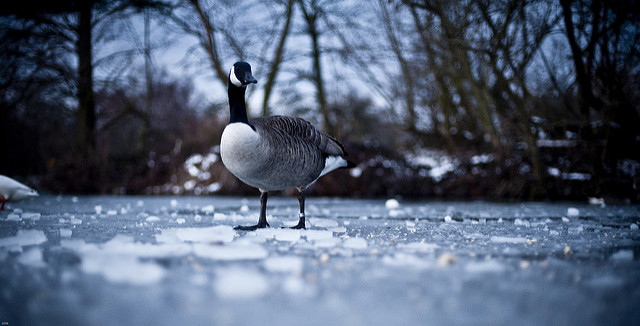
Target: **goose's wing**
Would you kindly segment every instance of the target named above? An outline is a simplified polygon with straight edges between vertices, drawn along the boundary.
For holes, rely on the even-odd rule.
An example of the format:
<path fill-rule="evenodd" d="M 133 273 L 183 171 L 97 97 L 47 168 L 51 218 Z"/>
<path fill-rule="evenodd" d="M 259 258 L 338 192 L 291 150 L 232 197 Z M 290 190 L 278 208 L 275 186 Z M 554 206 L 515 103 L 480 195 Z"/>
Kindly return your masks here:
<path fill-rule="evenodd" d="M 318 150 L 325 156 L 346 156 L 343 145 L 336 139 L 317 129 L 309 122 L 301 118 L 284 116 L 272 116 L 270 117 L 257 118 L 251 121 L 251 124 L 255 126 L 258 130 L 263 130 L 269 137 L 282 145 L 291 145 L 292 148 L 300 146 L 307 147 L 309 146 L 314 147 Z"/>

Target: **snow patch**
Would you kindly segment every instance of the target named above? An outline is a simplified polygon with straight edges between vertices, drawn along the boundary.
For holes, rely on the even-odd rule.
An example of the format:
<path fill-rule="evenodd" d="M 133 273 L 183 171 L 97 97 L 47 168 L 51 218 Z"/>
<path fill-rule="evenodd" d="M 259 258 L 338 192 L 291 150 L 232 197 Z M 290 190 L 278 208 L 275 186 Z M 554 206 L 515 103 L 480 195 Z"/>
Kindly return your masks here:
<path fill-rule="evenodd" d="M 579 216 L 579 209 L 578 209 L 574 207 L 569 207 L 567 210 L 567 216 L 570 217 L 574 217 Z"/>
<path fill-rule="evenodd" d="M 391 198 L 393 199 L 388 199 L 385 203 L 385 207 L 390 210 L 393 209 L 398 209 L 400 206 L 400 202 L 399 204 L 398 200 Z"/>

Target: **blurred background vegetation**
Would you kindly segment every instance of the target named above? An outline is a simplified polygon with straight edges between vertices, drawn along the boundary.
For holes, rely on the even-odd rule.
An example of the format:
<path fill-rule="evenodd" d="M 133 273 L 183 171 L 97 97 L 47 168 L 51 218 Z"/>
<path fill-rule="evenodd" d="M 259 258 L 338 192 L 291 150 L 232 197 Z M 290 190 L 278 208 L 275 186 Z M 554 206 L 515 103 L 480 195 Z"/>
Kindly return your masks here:
<path fill-rule="evenodd" d="M 251 62 L 259 84 L 248 91 L 250 116 L 281 114 L 300 116 L 341 139 L 358 168 L 328 175 L 309 191 L 316 195 L 369 197 L 380 196 L 548 200 L 585 200 L 590 197 L 637 202 L 640 198 L 640 5 L 637 0 L 613 1 L 583 0 L 438 0 L 390 1 L 269 0 L 255 1 L 201 0 L 180 1 L 146 0 L 24 1 L 2 5 L 0 16 L 0 172 L 51 193 L 150 194 L 255 194 L 255 190 L 244 185 L 227 172 L 218 157 L 219 138 L 228 118 L 226 88 L 228 69 L 236 60 Z"/>

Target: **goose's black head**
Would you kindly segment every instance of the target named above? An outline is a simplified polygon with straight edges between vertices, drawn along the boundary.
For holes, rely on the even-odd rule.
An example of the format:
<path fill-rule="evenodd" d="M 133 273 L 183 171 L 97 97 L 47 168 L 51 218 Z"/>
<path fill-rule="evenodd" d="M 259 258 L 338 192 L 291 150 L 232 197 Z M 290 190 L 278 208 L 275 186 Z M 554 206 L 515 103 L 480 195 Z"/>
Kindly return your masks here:
<path fill-rule="evenodd" d="M 249 84 L 256 84 L 257 80 L 252 76 L 251 67 L 248 63 L 244 62 L 236 62 L 232 67 L 229 74 L 229 82 L 235 86 L 245 88 Z"/>

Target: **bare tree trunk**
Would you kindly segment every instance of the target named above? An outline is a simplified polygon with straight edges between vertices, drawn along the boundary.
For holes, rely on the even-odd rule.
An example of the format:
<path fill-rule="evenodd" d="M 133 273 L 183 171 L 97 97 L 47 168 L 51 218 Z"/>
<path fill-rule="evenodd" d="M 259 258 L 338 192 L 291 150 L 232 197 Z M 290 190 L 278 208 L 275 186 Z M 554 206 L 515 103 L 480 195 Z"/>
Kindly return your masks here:
<path fill-rule="evenodd" d="M 413 75 L 416 73 L 410 69 L 409 64 L 404 56 L 402 47 L 393 30 L 391 19 L 385 3 L 381 0 L 379 0 L 383 20 L 388 41 L 401 69 L 401 73 L 403 81 L 403 88 L 404 92 L 403 96 L 405 101 L 405 107 L 407 115 L 407 118 L 405 122 L 408 130 L 414 132 L 417 130 L 416 125 L 415 98 L 415 81 Z"/>
<path fill-rule="evenodd" d="M 313 75 L 312 79 L 316 87 L 316 96 L 318 103 L 319 109 L 322 119 L 324 131 L 330 134 L 334 134 L 335 129 L 331 121 L 329 114 L 330 114 L 326 102 L 326 97 L 324 87 L 324 81 L 322 76 L 321 61 L 321 54 L 319 42 L 319 36 L 320 34 L 317 28 L 317 24 L 318 12 L 315 1 L 312 1 L 310 10 L 306 8 L 304 0 L 298 0 L 303 13 L 307 26 L 307 32 L 311 38 L 312 44 Z"/>
<path fill-rule="evenodd" d="M 189 0 L 189 1 L 196 13 L 202 25 L 202 30 L 199 34 L 201 44 L 207 53 L 213 69 L 218 80 L 222 83 L 225 88 L 227 87 L 228 75 L 222 67 L 222 64 L 214 34 L 214 28 L 209 17 L 202 7 L 202 6 L 199 0 Z"/>
<path fill-rule="evenodd" d="M 144 10 L 144 28 L 143 45 L 145 72 L 146 93 L 145 104 L 142 114 L 142 125 L 138 137 L 137 148 L 138 154 L 141 154 L 145 147 L 150 127 L 150 119 L 152 107 L 153 95 L 153 84 L 151 51 L 150 38 L 150 23 L 149 10 Z"/>
<path fill-rule="evenodd" d="M 290 26 L 293 10 L 294 0 L 287 0 L 286 19 L 280 35 L 278 44 L 274 56 L 264 88 L 264 96 L 262 106 L 262 116 L 268 116 L 272 114 L 268 104 L 275 82 L 276 77 L 284 54 L 284 50 L 287 38 L 290 30 Z"/>
<path fill-rule="evenodd" d="M 81 1 L 80 4 L 77 47 L 76 49 L 78 56 L 78 90 L 77 133 L 78 148 L 82 158 L 88 162 L 93 163 L 95 152 L 96 134 L 95 130 L 96 126 L 95 121 L 95 107 L 93 85 L 92 46 L 92 1 Z"/>

